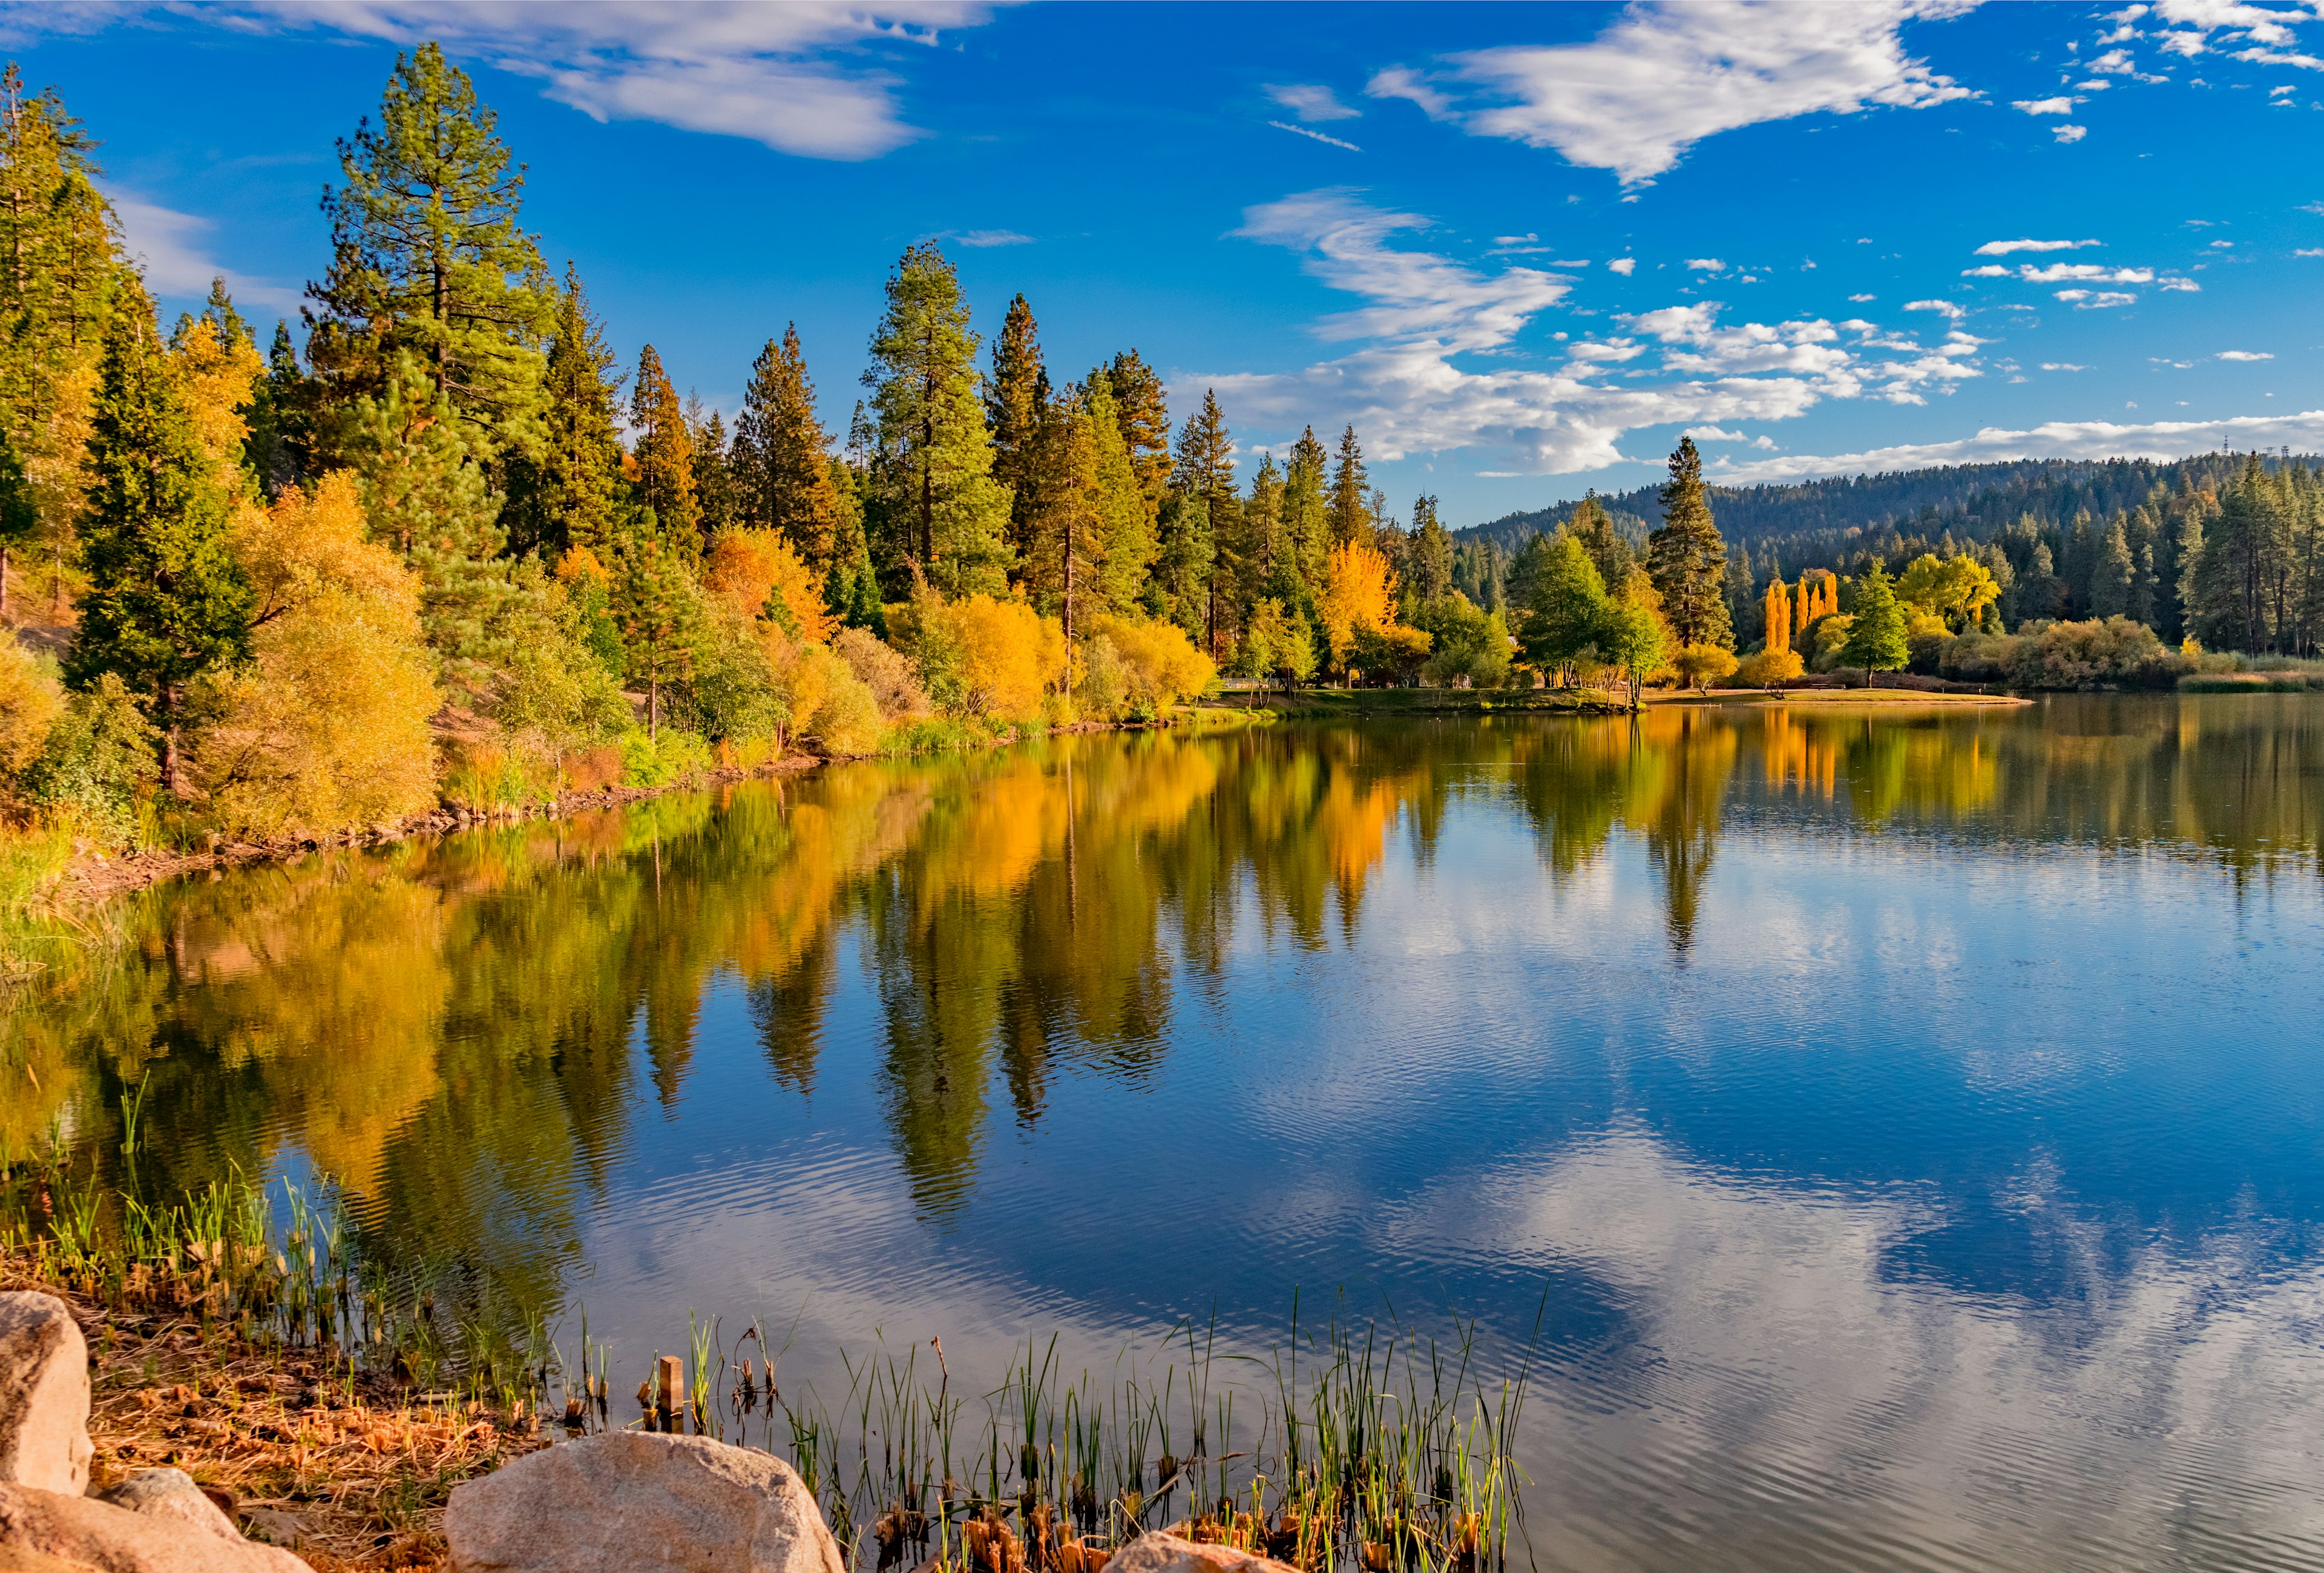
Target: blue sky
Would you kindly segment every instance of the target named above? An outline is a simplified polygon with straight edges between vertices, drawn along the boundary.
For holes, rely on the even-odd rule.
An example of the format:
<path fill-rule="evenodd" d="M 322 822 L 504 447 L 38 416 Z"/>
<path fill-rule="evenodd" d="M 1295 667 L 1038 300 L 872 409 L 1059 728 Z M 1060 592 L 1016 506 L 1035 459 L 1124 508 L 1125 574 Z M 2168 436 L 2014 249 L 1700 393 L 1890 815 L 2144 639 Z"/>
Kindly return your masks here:
<path fill-rule="evenodd" d="M 1138 5 L 503 4 L 359 3 L 142 8 L 0 5 L 0 43 L 103 138 L 107 186 L 157 288 L 174 309 L 224 270 L 254 316 L 289 312 L 327 257 L 317 199 L 338 138 L 374 104 L 398 47 L 432 36 L 471 72 L 529 174 L 527 218 L 555 268 L 576 259 L 623 356 L 652 341 L 679 384 L 731 411 L 757 347 L 797 320 L 832 425 L 844 430 L 888 265 L 914 239 L 942 237 L 989 335 L 1014 291 L 1028 295 L 1058 375 L 1134 345 L 1169 378 L 1179 413 L 1215 386 L 1245 456 L 1353 421 L 1399 515 L 1426 489 L 1455 524 L 1650 479 L 1682 431 L 1692 431 L 1722 477 L 1758 480 L 2029 455 L 2179 454 L 2219 445 L 2324 448 L 2324 3 L 2070 5 Z"/>

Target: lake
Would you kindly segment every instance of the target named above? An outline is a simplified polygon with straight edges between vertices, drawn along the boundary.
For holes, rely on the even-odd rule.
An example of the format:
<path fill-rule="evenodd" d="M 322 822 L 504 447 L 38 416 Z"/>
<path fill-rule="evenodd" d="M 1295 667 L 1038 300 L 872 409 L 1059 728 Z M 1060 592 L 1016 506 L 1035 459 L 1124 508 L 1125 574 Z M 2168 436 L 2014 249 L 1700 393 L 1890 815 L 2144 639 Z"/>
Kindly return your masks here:
<path fill-rule="evenodd" d="M 1655 708 L 1637 720 L 1493 716 L 1060 738 L 994 754 L 864 763 L 609 812 L 191 880 L 122 904 L 123 954 L 11 1017 L 6 1139 L 116 1143 L 121 1095 L 144 1084 L 149 1182 L 243 1170 L 335 1184 L 376 1262 L 448 1276 L 486 1311 L 541 1315 L 610 1345 L 617 1395 L 701 1313 L 786 1335 L 785 1380 L 844 1387 L 836 1351 L 944 1343 L 953 1374 L 994 1372 L 1029 1337 L 1097 1368 L 1193 1319 L 1225 1350 L 1264 1351 L 1302 1317 L 1384 1318 L 1536 1354 L 1518 1456 L 1528 1471 L 1521 1560 L 1553 1568 L 2324 1568 L 2324 698 L 2090 696 L 1979 709 Z"/>

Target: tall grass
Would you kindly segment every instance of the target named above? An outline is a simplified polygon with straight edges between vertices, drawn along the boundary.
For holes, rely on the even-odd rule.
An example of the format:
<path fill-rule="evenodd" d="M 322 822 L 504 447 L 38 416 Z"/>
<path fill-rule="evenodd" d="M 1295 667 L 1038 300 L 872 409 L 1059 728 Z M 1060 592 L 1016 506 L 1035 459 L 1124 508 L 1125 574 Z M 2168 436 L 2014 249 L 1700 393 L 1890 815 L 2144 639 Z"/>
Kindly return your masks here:
<path fill-rule="evenodd" d="M 1314 1573 L 1471 1573 L 1505 1565 L 1524 1478 L 1511 1454 L 1530 1373 L 1530 1347 L 1492 1351 L 1473 1322 L 1432 1335 L 1393 1318 L 1305 1319 L 1296 1293 L 1286 1330 L 1264 1353 L 1222 1353 L 1216 1324 L 1181 1320 L 1149 1346 L 1124 1345 L 1109 1369 L 1069 1368 L 1057 1337 L 1028 1340 L 992 1373 L 953 1373 L 940 1340 L 838 1353 L 844 1391 L 785 1390 L 779 1374 L 791 1340 L 775 1346 L 759 1322 L 727 1340 L 718 1321 L 687 1314 L 678 1382 L 665 1389 L 649 1363 L 632 1426 L 754 1443 L 793 1461 L 853 1565 L 877 1573 L 932 1559 L 945 1573 L 1095 1573 L 1113 1548 L 1154 1527 L 1289 1561 Z M 78 1174 L 60 1130 L 23 1154 L 0 1151 L 0 1247 L 34 1276 L 92 1300 L 190 1319 L 262 1347 L 296 1348 L 349 1385 L 392 1381 L 409 1400 L 464 1402 L 522 1430 L 558 1412 L 570 1435 L 622 1424 L 611 1402 L 613 1358 L 583 1314 L 570 1355 L 539 1319 L 499 1317 L 456 1282 L 394 1282 L 365 1258 L 332 1189 L 230 1178 L 168 1201 L 147 1200 L 138 1182 L 143 1088 L 123 1093 L 120 1183 Z"/>

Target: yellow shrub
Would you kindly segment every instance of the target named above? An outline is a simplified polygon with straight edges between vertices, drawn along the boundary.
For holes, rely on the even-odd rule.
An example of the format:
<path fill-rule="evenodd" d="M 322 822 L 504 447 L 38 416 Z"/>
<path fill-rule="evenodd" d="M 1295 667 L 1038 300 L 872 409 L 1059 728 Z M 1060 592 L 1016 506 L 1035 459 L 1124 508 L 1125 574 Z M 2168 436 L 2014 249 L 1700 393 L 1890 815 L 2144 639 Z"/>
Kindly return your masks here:
<path fill-rule="evenodd" d="M 428 723 L 438 704 L 429 654 L 412 627 L 399 627 L 352 592 L 334 588 L 257 633 L 252 665 L 226 677 L 216 688 L 219 720 L 203 733 L 197 754 L 198 772 L 212 800 L 211 814 L 224 827 L 261 836 L 292 827 L 323 831 L 380 820 L 427 809 L 435 796 L 434 753 Z"/>
<path fill-rule="evenodd" d="M 1684 687 L 1700 689 L 1728 676 L 1737 670 L 1738 662 L 1731 652 L 1718 645 L 1707 643 L 1693 643 L 1680 648 L 1670 662 L 1672 667 Z"/>
<path fill-rule="evenodd" d="M 1194 646 L 1185 632 L 1175 625 L 1159 621 L 1136 621 L 1109 615 L 1093 620 L 1091 633 L 1109 640 L 1124 670 L 1128 702 L 1133 708 L 1157 714 L 1209 689 L 1216 676 L 1215 663 Z"/>
<path fill-rule="evenodd" d="M 1029 719 L 1038 715 L 1047 689 L 1064 676 L 1065 651 L 1061 624 L 1040 615 L 1021 600 L 1001 600 L 979 592 L 947 603 L 931 590 L 916 597 L 903 620 L 910 631 L 911 651 L 929 695 L 946 713 L 1012 720 Z"/>
<path fill-rule="evenodd" d="M 1769 688 L 1794 681 L 1804 673 L 1804 662 L 1797 651 L 1786 648 L 1766 650 L 1744 658 L 1738 664 L 1733 675 L 1733 681 L 1738 686 L 1748 688 Z"/>
<path fill-rule="evenodd" d="M 32 652 L 0 634 L 0 770 L 12 777 L 28 767 L 41 754 L 64 703 L 60 684 Z"/>
<path fill-rule="evenodd" d="M 824 609 L 824 594 L 812 569 L 782 538 L 770 530 L 731 529 L 719 533 L 704 559 L 704 586 L 714 595 L 746 615 L 756 618 L 767 610 L 771 597 L 783 614 L 774 620 L 789 622 L 784 632 L 813 643 L 825 642 L 836 623 Z"/>

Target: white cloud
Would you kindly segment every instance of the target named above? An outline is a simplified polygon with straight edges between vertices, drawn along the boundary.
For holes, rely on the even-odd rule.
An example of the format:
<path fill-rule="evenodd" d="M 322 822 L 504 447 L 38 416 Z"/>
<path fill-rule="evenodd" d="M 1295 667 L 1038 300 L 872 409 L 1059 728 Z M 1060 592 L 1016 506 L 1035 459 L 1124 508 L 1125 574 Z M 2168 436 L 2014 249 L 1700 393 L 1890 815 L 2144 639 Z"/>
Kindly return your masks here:
<path fill-rule="evenodd" d="M 1539 238 L 1538 233 L 1529 232 L 1523 235 L 1499 236 L 1493 237 L 1493 245 L 1501 247 L 1511 247 L 1538 242 Z"/>
<path fill-rule="evenodd" d="M 2165 291 L 2188 292 L 2200 292 L 2200 285 L 2193 280 L 2182 277 L 2165 277 L 2158 284 L 2159 289 Z"/>
<path fill-rule="evenodd" d="M 2062 143 L 2072 143 L 2083 139 L 2088 134 L 2087 125 L 2061 125 L 2053 128 L 2053 134 L 2056 141 Z"/>
<path fill-rule="evenodd" d="M 1351 143 L 1307 127 L 1277 120 L 1271 120 L 1267 123 L 1272 127 L 1289 132 L 1348 151 L 1361 152 L 1361 148 Z"/>
<path fill-rule="evenodd" d="M 2151 268 L 2128 267 L 2110 269 L 2096 264 L 2053 264 L 2039 267 L 2030 264 L 2020 264 L 2016 274 L 2027 282 L 2152 282 L 2155 275 Z"/>
<path fill-rule="evenodd" d="M 2118 48 L 2108 51 L 2089 63 L 2089 69 L 2098 72 L 2123 75 L 2134 73 L 2135 68 L 2127 52 Z"/>
<path fill-rule="evenodd" d="M 981 25 L 992 7 L 972 0 L 806 0 L 777 6 L 724 0 L 680 6 L 622 0 L 582 5 L 474 5 L 445 0 L 287 0 L 281 5 L 236 6 L 223 13 L 246 28 L 304 27 L 407 45 L 432 38 L 509 72 L 541 80 L 544 95 L 600 120 L 642 120 L 750 140 L 799 156 L 842 160 L 875 158 L 924 134 L 904 122 L 895 94 L 899 80 L 872 48 L 896 43 L 934 46 L 943 30 Z"/>
<path fill-rule="evenodd" d="M 2219 352 L 2218 358 L 2224 361 L 2241 362 L 2271 361 L 2274 356 L 2272 352 L 2252 352 L 2237 350 Z"/>
<path fill-rule="evenodd" d="M 1939 313 L 1956 322 L 1966 315 L 1964 309 L 1952 302 L 1935 298 L 1907 302 L 1903 309 L 1908 311 L 1923 311 Z"/>
<path fill-rule="evenodd" d="M 2072 363 L 2053 362 L 2050 363 L 2041 363 L 2040 369 L 2048 372 L 2076 372 L 2088 369 L 2087 365 Z"/>
<path fill-rule="evenodd" d="M 288 317 L 295 317 L 303 297 L 298 287 L 242 274 L 213 260 L 205 241 L 215 222 L 208 218 L 180 212 L 113 190 L 106 194 L 120 219 L 128 253 L 142 263 L 149 287 L 157 294 L 176 297 L 207 296 L 214 278 L 223 276 L 238 305 L 263 307 Z"/>
<path fill-rule="evenodd" d="M 1009 229 L 977 229 L 960 234 L 957 237 L 961 245 L 973 248 L 986 248 L 1031 244 L 1034 237 Z"/>
<path fill-rule="evenodd" d="M 2034 100 L 2013 101 L 2013 107 L 2031 116 L 2070 116 L 2080 102 L 2078 98 L 2067 95 Z"/>
<path fill-rule="evenodd" d="M 2134 304 L 2137 297 L 2131 293 L 2116 291 L 2092 291 L 2078 288 L 2055 291 L 2054 298 L 2073 304 L 2077 310 L 2106 309 Z"/>
<path fill-rule="evenodd" d="M 1607 265 L 1609 272 L 1627 277 L 1634 273 L 1637 263 L 1635 257 L 1625 256 L 1609 261 Z"/>
<path fill-rule="evenodd" d="M 1319 85 L 1269 85 L 1264 89 L 1277 104 L 1291 112 L 1302 122 L 1325 122 L 1360 117 L 1362 111 L 1340 102 L 1331 88 Z"/>
<path fill-rule="evenodd" d="M 1727 264 L 1721 260 L 1715 258 L 1692 258 L 1686 260 L 1685 265 L 1690 270 L 1717 273 L 1724 271 Z"/>
<path fill-rule="evenodd" d="M 1174 381 L 1183 390 L 1214 389 L 1246 430 L 1354 421 L 1383 459 L 1482 447 L 1514 462 L 1499 467 L 1518 473 L 1563 473 L 1625 462 L 1618 440 L 1642 426 L 1760 423 L 1797 416 L 1827 399 L 1872 398 L 1909 404 L 1979 374 L 1977 338 L 1954 330 L 1933 347 L 1863 322 L 1721 322 L 1718 305 L 1699 302 L 1617 317 L 1620 331 L 1560 347 L 1558 360 L 1531 367 L 1515 341 L 1536 314 L 1564 302 L 1570 280 L 1521 266 L 1493 273 L 1395 243 L 1432 225 L 1424 217 L 1374 208 L 1350 190 L 1305 193 L 1249 209 L 1238 235 L 1302 253 L 1305 270 L 1363 302 L 1315 325 L 1324 338 L 1357 341 L 1342 352 L 1291 373 L 1193 373 Z"/>
<path fill-rule="evenodd" d="M 1847 297 L 1851 303 L 1860 303 L 1867 302 L 1876 300 L 1877 296 L 1871 293 L 1856 293 Z"/>
<path fill-rule="evenodd" d="M 2023 239 L 1987 242 L 1978 247 L 1973 254 L 1998 256 L 2021 252 L 2042 253 L 2096 246 L 2103 243 L 2096 239 L 2070 240 Z"/>
<path fill-rule="evenodd" d="M 2295 257 L 2324 257 L 2324 248 L 2297 248 L 2294 253 Z"/>
<path fill-rule="evenodd" d="M 1468 132 L 1555 150 L 1577 165 L 1613 170 L 1626 184 L 1646 180 L 1674 166 L 1689 145 L 1721 132 L 1821 112 L 1849 114 L 1877 106 L 1918 108 L 1977 95 L 1904 53 L 1899 30 L 1908 19 L 1950 14 L 1960 7 L 1942 0 L 1873 0 L 1843 7 L 1708 0 L 1681 6 L 1637 0 L 1594 40 L 1573 45 L 1499 47 L 1454 55 L 1433 73 L 1398 67 L 1376 74 L 1366 90 L 1375 97 L 1406 98 Z"/>
<path fill-rule="evenodd" d="M 1998 264 L 1987 264 L 1962 272 L 1962 277 L 2006 278 L 2014 276 L 2014 271 L 2009 267 Z"/>
<path fill-rule="evenodd" d="M 2310 452 L 2324 447 L 2324 408 L 2282 417 L 2242 416 L 2210 422 L 2168 421 L 2133 425 L 2105 421 L 2055 421 L 2028 430 L 1980 429 L 1974 437 L 1941 442 L 1902 446 L 1825 457 L 1793 456 L 1752 462 L 1737 480 L 1775 481 L 2012 459 L 2045 458 L 2094 459 L 2115 458 L 2177 458 L 2222 449 L 2272 449 L 2285 446 Z"/>

